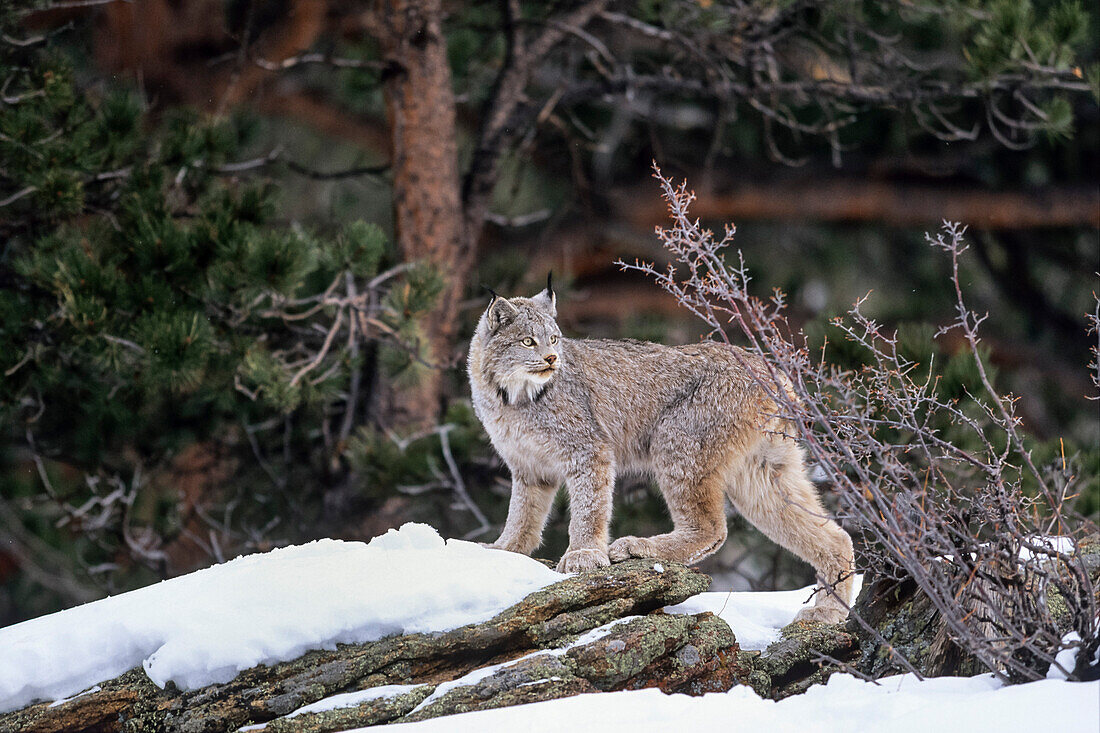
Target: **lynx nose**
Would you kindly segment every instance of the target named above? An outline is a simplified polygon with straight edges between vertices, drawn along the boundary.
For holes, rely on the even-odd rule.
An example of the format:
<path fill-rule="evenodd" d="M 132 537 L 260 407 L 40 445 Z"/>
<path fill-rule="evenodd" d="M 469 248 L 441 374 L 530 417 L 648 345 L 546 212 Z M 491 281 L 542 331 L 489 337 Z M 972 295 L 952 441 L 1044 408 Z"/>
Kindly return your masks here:
<path fill-rule="evenodd" d="M 556 361 L 558 357 L 554 354 L 549 354 L 544 356 L 544 360 L 550 365 L 553 365 Z"/>

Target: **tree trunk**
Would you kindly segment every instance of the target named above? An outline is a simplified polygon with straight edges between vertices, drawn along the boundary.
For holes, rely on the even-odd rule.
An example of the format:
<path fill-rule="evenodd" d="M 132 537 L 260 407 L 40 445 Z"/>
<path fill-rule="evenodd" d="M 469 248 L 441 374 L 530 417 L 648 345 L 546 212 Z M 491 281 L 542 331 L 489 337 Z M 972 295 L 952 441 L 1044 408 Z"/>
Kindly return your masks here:
<path fill-rule="evenodd" d="M 436 268 L 443 277 L 443 291 L 422 326 L 428 361 L 440 367 L 452 364 L 459 303 L 472 262 L 473 247 L 464 234 L 457 152 L 456 112 L 445 39 L 441 25 L 441 0 L 377 0 L 374 26 L 388 66 L 384 74 L 384 91 L 391 133 L 391 155 L 395 233 L 400 250 L 407 261 L 422 261 Z M 392 420 L 404 426 L 413 427 L 432 423 L 439 415 L 445 375 L 441 368 L 427 369 L 417 384 L 394 396 Z"/>

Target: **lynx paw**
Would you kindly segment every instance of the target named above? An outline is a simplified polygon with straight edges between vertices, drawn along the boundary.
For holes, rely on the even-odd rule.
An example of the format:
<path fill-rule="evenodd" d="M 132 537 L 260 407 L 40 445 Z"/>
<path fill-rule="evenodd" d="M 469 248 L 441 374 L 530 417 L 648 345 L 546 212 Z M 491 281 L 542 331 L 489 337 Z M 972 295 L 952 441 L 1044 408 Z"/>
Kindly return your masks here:
<path fill-rule="evenodd" d="M 616 563 L 633 557 L 646 558 L 658 557 L 648 539 L 631 536 L 627 536 L 618 539 L 611 544 L 608 553 L 610 559 Z"/>
<path fill-rule="evenodd" d="M 517 554 L 530 555 L 530 551 L 525 551 L 522 547 L 511 544 L 501 543 L 499 540 L 492 543 L 477 543 L 487 549 L 491 549 L 517 553 Z"/>
<path fill-rule="evenodd" d="M 816 605 L 803 608 L 796 614 L 794 622 L 802 622 L 821 623 L 831 625 L 839 624 L 845 621 L 848 615 L 848 611 L 842 607 L 837 605 Z"/>
<path fill-rule="evenodd" d="M 561 573 L 574 573 L 611 565 L 606 551 L 597 549 L 578 549 L 568 551 L 563 555 L 556 570 Z"/>

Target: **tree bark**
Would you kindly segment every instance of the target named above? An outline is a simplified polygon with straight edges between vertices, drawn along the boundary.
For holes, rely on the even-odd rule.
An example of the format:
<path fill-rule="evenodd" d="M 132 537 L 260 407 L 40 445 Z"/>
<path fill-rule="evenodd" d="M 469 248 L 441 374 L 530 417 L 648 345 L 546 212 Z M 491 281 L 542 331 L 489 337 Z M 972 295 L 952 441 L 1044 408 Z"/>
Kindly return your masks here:
<path fill-rule="evenodd" d="M 522 30 L 519 4 L 512 0 L 504 2 L 508 51 L 478 133 L 469 171 L 462 177 L 457 160 L 456 106 L 441 19 L 443 12 L 441 0 L 376 0 L 367 25 L 380 44 L 386 67 L 382 79 L 390 133 L 395 235 L 404 259 L 431 264 L 443 277 L 443 289 L 423 325 L 423 343 L 426 359 L 437 368 L 423 371 L 419 382 L 392 395 L 390 421 L 407 428 L 426 427 L 438 418 L 445 395 L 445 368 L 456 361 L 458 309 L 472 266 L 503 156 L 513 145 L 524 125 L 521 114 L 525 98 L 523 93 L 535 65 L 572 32 L 584 27 L 608 4 L 608 0 L 589 0 L 564 13 L 558 22 L 545 27 L 529 41 Z"/>
<path fill-rule="evenodd" d="M 227 33 L 227 23 L 231 23 L 222 0 L 193 0 L 184 4 L 167 0 L 145 0 L 139 3 L 115 2 L 102 6 L 101 21 L 94 26 L 94 52 L 97 64 L 104 70 L 133 74 L 139 77 L 143 88 L 158 97 L 194 105 L 209 111 L 219 112 L 252 99 L 257 88 L 275 73 L 252 63 L 255 57 L 275 64 L 309 49 L 325 31 L 329 7 L 329 0 L 292 0 L 286 3 L 281 13 L 256 24 L 246 22 L 239 38 Z M 233 60 L 210 64 L 211 58 L 224 53 L 234 54 Z M 89 12 L 99 6 L 90 6 L 72 12 Z M 65 19 L 59 15 L 55 20 L 59 23 Z"/>
<path fill-rule="evenodd" d="M 429 361 L 441 366 L 454 362 L 459 305 L 470 272 L 502 158 L 514 142 L 518 131 L 514 118 L 520 110 L 534 65 L 574 30 L 583 27 L 608 4 L 608 0 L 588 0 L 562 16 L 561 22 L 548 26 L 527 43 L 521 30 L 518 3 L 505 3 L 509 49 L 480 130 L 469 170 L 463 180 L 458 168 L 456 110 L 441 20 L 441 0 L 377 0 L 373 25 L 389 68 L 384 75 L 384 89 L 391 134 L 391 163 L 394 174 L 394 213 L 397 241 L 405 259 L 430 263 L 444 276 L 442 293 L 425 322 L 425 336 Z M 444 394 L 444 373 L 434 368 L 415 386 L 395 395 L 393 417 L 407 428 L 429 424 L 438 416 Z"/>
<path fill-rule="evenodd" d="M 726 690 L 747 677 L 752 668 L 726 623 L 711 614 L 669 615 L 656 610 L 704 591 L 711 581 L 704 574 L 669 562 L 658 572 L 651 561 L 637 559 L 573 576 L 531 594 L 489 620 L 440 633 L 399 635 L 361 644 L 340 645 L 334 650 L 311 650 L 296 659 L 247 669 L 230 681 L 182 692 L 173 685 L 158 689 L 139 667 L 55 706 L 43 701 L 0 716 L 0 731 L 16 733 L 121 733 L 128 731 L 161 731 L 165 733 L 218 733 L 264 723 L 269 733 L 326 733 L 388 722 L 403 722 L 604 690 L 654 688 L 697 695 Z M 390 684 L 415 685 L 410 691 L 349 708 L 290 716 L 296 709 L 331 695 Z M 471 670 L 507 661 L 515 663 L 490 675 L 455 687 L 421 709 L 413 710 L 442 682 L 460 678 Z M 583 633 L 619 619 L 628 619 L 589 642 L 573 644 Z M 519 659 L 538 651 L 549 651 L 541 656 Z"/>
<path fill-rule="evenodd" d="M 443 289 L 424 322 L 423 337 L 427 360 L 438 367 L 453 363 L 459 301 L 472 264 L 473 246 L 464 234 L 457 155 L 456 111 L 445 38 L 441 24 L 441 0 L 377 0 L 373 25 L 387 65 L 384 75 L 384 92 L 391 135 L 391 162 L 393 173 L 393 204 L 396 240 L 405 260 L 427 262 L 442 274 Z M 432 423 L 439 415 L 444 382 L 442 369 L 426 369 L 417 384 L 394 395 L 392 419 L 403 426 L 414 427 Z"/>
<path fill-rule="evenodd" d="M 1100 193 L 1095 188 L 1066 186 L 1033 191 L 990 191 L 972 187 L 967 188 L 837 179 L 823 181 L 814 180 L 775 184 L 760 183 L 723 192 L 699 190 L 692 206 L 692 214 L 706 220 L 739 221 L 749 219 L 824 221 L 876 221 L 892 226 L 936 226 L 945 219 L 964 222 L 975 228 L 1008 230 L 1047 227 L 1100 227 Z M 655 187 L 648 183 L 639 188 L 616 193 L 614 203 L 621 216 L 643 230 L 651 231 L 653 226 L 667 222 L 667 209 L 663 201 L 653 195 Z"/>

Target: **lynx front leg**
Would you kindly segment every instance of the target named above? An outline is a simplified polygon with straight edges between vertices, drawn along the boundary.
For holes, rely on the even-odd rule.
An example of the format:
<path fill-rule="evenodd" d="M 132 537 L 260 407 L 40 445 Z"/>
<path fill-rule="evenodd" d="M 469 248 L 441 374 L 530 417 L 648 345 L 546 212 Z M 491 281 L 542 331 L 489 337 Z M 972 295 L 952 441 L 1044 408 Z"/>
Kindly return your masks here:
<path fill-rule="evenodd" d="M 562 557 L 557 568 L 559 572 L 571 573 L 610 565 L 607 549 L 614 480 L 614 469 L 611 461 L 603 457 L 597 457 L 584 461 L 566 478 L 570 503 L 569 548 Z"/>
<path fill-rule="evenodd" d="M 513 470 L 513 482 L 507 518 L 501 536 L 488 547 L 525 554 L 529 554 L 541 544 L 542 534 L 551 505 L 560 484 L 549 480 L 532 477 Z"/>

